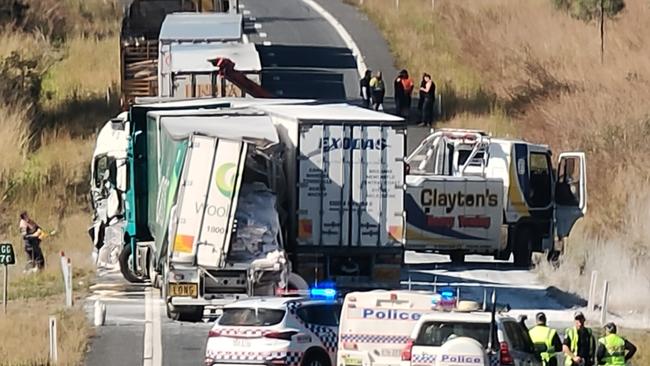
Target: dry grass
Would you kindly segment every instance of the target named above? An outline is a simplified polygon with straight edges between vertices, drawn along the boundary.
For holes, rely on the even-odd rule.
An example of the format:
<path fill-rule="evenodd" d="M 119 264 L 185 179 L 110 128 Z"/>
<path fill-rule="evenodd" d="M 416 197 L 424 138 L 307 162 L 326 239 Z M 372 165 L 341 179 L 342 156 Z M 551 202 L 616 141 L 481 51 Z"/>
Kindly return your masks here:
<path fill-rule="evenodd" d="M 114 104 L 105 101 L 106 89 L 116 84 L 118 75 L 118 53 L 119 7 L 114 0 L 27 0 L 32 6 L 31 11 L 16 28 L 0 29 L 0 61 L 17 51 L 23 60 L 38 61 L 39 71 L 45 70 L 41 100 L 32 97 L 34 106 L 26 104 L 19 95 L 15 104 L 7 105 L 6 96 L 0 95 L 6 101 L 0 104 L 0 112 L 4 117 L 0 123 L 0 238 L 13 243 L 19 261 L 10 271 L 10 312 L 7 317 L 0 316 L 0 365 L 47 365 L 47 316 L 54 313 L 59 317 L 59 359 L 61 365 L 77 365 L 81 363 L 89 334 L 87 321 L 81 307 L 64 313 L 61 309 L 63 287 L 59 264 L 60 252 L 64 251 L 71 260 L 74 272 L 75 295 L 80 303 L 94 272 L 91 257 L 91 244 L 86 231 L 90 222 L 87 199 L 89 164 L 95 137 L 93 131 L 117 111 Z M 46 270 L 36 274 L 24 274 L 22 270 L 25 263 L 22 241 L 18 233 L 18 212 L 25 209 L 47 231 L 56 229 L 58 233 L 42 241 L 42 248 L 46 257 Z"/>
<path fill-rule="evenodd" d="M 78 306 L 70 310 L 63 310 L 62 306 L 63 300 L 61 296 L 52 296 L 35 300 L 11 301 L 7 315 L 0 315 L 0 365 L 47 365 L 49 345 L 48 340 L 48 317 L 54 314 L 57 318 L 58 336 L 58 365 L 80 365 L 83 359 L 87 340 L 91 333 L 83 309 Z"/>
<path fill-rule="evenodd" d="M 51 69 L 48 77 L 45 82 L 45 88 L 49 94 L 48 97 L 59 103 L 62 100 L 91 98 L 96 96 L 105 97 L 107 88 L 115 88 L 119 81 L 119 53 L 115 51 L 119 48 L 119 39 L 117 35 L 102 39 L 77 37 L 67 42 L 67 46 L 65 58 Z M 73 70 L 75 72 L 67 72 Z"/>
<path fill-rule="evenodd" d="M 428 70 L 442 88 L 445 113 L 444 126 L 481 127 L 500 134 L 517 135 L 532 141 L 549 143 L 555 152 L 576 149 L 586 151 L 588 160 L 589 214 L 571 238 L 564 265 L 558 274 L 543 268 L 543 274 L 583 294 L 592 269 L 597 269 L 612 285 L 612 301 L 615 308 L 645 310 L 650 300 L 650 272 L 646 264 L 650 258 L 650 234 L 647 216 L 650 211 L 650 167 L 644 160 L 650 129 L 650 61 L 650 38 L 646 37 L 650 16 L 650 3 L 640 0 L 626 0 L 626 8 L 617 19 L 607 21 L 604 62 L 600 59 L 599 29 L 595 24 L 586 24 L 554 10 L 550 0 L 483 0 L 436 0 L 433 12 L 430 0 L 400 0 L 400 9 L 395 11 L 395 0 L 365 0 L 363 8 L 380 27 L 391 45 L 399 68 L 406 67 L 414 76 Z M 569 284 L 565 280 L 568 276 L 576 279 Z"/>

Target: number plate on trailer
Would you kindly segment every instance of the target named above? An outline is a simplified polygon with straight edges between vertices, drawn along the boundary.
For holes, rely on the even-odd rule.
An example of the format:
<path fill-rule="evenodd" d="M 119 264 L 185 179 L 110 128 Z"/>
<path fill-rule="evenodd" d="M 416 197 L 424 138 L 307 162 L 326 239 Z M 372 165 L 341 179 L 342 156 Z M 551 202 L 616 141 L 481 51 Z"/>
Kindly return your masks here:
<path fill-rule="evenodd" d="M 0 243 L 0 265 L 11 265 L 15 264 L 15 255 L 14 253 L 12 244 L 8 243 Z"/>
<path fill-rule="evenodd" d="M 173 297 L 177 296 L 180 297 L 187 297 L 198 298 L 198 284 L 183 284 L 173 283 L 169 285 L 169 295 Z"/>

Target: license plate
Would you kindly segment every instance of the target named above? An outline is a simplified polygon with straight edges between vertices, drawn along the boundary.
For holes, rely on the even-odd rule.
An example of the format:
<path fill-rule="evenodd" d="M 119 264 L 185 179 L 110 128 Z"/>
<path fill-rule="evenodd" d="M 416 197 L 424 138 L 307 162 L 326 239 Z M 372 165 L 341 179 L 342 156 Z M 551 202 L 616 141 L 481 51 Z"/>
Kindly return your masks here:
<path fill-rule="evenodd" d="M 381 357 L 400 357 L 401 353 L 401 350 L 397 349 L 381 349 L 380 351 Z"/>
<path fill-rule="evenodd" d="M 345 357 L 344 358 L 344 364 L 347 366 L 361 366 L 362 364 L 362 360 L 358 358 L 355 358 L 347 356 Z"/>
<path fill-rule="evenodd" d="M 250 340 L 242 339 L 234 339 L 233 341 L 233 345 L 237 347 L 250 347 L 251 345 L 251 344 Z"/>
<path fill-rule="evenodd" d="M 198 284 L 179 284 L 173 283 L 169 285 L 169 295 L 173 297 L 177 296 L 180 297 L 187 297 L 198 298 Z"/>

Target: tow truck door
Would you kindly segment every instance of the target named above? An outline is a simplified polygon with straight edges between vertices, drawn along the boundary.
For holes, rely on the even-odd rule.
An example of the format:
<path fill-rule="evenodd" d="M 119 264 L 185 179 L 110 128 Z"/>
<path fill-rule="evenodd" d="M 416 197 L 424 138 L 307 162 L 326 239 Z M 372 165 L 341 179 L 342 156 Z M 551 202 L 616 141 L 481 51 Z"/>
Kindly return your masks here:
<path fill-rule="evenodd" d="M 567 237 L 577 220 L 584 216 L 586 212 L 587 206 L 586 171 L 586 160 L 584 152 L 567 152 L 560 154 L 557 173 L 557 178 L 555 186 L 555 213 L 556 231 L 559 238 Z"/>

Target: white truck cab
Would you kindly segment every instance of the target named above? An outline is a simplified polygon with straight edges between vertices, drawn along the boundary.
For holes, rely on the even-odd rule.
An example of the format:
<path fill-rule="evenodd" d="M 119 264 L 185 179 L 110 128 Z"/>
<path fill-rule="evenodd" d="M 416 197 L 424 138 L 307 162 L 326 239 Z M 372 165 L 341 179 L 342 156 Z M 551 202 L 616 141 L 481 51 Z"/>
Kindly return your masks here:
<path fill-rule="evenodd" d="M 576 221 L 586 213 L 587 201 L 585 154 L 581 152 L 561 153 L 557 159 L 557 169 L 554 169 L 552 153 L 548 146 L 519 140 L 493 138 L 483 131 L 452 129 L 440 129 L 428 136 L 407 158 L 409 173 L 406 178 L 407 193 L 405 203 L 407 215 L 405 237 L 407 249 L 450 254 L 452 261 L 463 262 L 465 254 L 487 254 L 499 259 L 507 259 L 513 253 L 515 265 L 530 266 L 532 252 L 546 252 L 553 257 L 562 250 L 563 239 L 567 237 Z"/>

